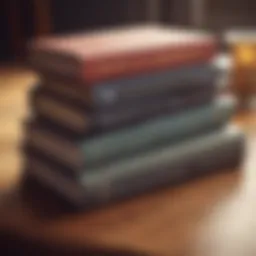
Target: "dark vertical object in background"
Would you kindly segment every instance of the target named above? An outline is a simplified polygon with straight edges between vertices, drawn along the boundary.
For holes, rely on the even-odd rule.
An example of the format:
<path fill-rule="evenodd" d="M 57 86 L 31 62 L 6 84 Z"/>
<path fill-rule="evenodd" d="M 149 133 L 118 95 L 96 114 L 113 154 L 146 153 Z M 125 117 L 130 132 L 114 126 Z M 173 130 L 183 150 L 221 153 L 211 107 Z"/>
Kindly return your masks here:
<path fill-rule="evenodd" d="M 25 37 L 28 39 L 32 38 L 34 33 L 35 28 L 34 24 L 33 20 L 34 22 L 33 11 L 34 13 L 33 6 L 33 0 L 22 0 L 23 4 L 22 16 L 24 25 L 24 29 Z"/>
<path fill-rule="evenodd" d="M 8 24 L 7 5 L 6 1 L 1 1 L 0 4 L 0 32 L 1 36 L 0 45 L 0 62 L 8 60 L 9 57 L 11 52 L 10 44 L 10 40 L 8 30 Z"/>
<path fill-rule="evenodd" d="M 24 33 L 24 29 L 23 24 L 24 26 L 23 17 L 23 10 L 24 6 L 23 5 L 23 1 L 17 0 L 7 0 L 6 3 L 6 10 L 8 18 L 7 17 L 8 25 L 8 36 L 10 40 L 11 54 L 15 59 L 20 58 L 23 54 L 25 36 Z"/>
<path fill-rule="evenodd" d="M 27 40 L 33 36 L 33 19 L 32 0 L 5 0 L 0 2 L 0 31 L 1 35 L 0 46 L 0 61 L 15 60 L 19 59 L 24 57 L 26 53 L 26 44 Z"/>
<path fill-rule="evenodd" d="M 34 37 L 38 37 L 45 36 L 49 35 L 52 31 L 52 21 L 53 17 L 52 16 L 52 12 L 51 3 L 55 1 L 49 0 L 29 0 L 33 2 L 32 6 L 34 22 Z"/>
<path fill-rule="evenodd" d="M 170 0 L 162 0 L 161 3 L 161 7 L 160 7 L 162 15 L 161 14 L 160 21 L 161 21 L 168 24 L 170 23 L 174 23 L 173 14 L 173 10 L 171 10 L 172 2 L 174 1 Z"/>
<path fill-rule="evenodd" d="M 34 18 L 33 0 L 22 0 L 23 4 L 22 16 L 23 22 L 24 37 L 23 46 L 23 50 L 25 57 L 27 53 L 27 44 L 34 36 L 35 27 Z"/>

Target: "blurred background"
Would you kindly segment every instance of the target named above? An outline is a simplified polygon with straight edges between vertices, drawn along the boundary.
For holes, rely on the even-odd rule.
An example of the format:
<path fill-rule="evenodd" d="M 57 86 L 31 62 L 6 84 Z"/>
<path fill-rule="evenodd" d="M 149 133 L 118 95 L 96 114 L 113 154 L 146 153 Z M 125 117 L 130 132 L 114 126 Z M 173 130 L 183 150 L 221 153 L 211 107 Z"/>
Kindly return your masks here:
<path fill-rule="evenodd" d="M 253 36 L 256 23 L 256 1 L 251 0 L 108 0 L 1 0 L 0 4 L 0 151 L 0 199 L 11 191 L 15 190 L 22 174 L 21 169 L 20 142 L 22 138 L 24 121 L 30 110 L 28 104 L 28 93 L 33 85 L 37 84 L 38 77 L 27 65 L 28 50 L 27 45 L 30 40 L 41 37 L 70 33 L 71 32 L 96 30 L 125 25 L 154 23 L 191 29 L 197 28 L 209 31 L 215 34 L 220 41 L 221 49 L 215 61 L 221 73 L 219 84 L 224 87 L 224 92 L 232 90 L 240 100 L 245 103 L 234 118 L 248 133 L 255 133 L 256 121 L 255 112 L 248 111 L 248 106 L 255 102 L 256 42 L 255 37 L 241 36 L 241 31 L 248 30 Z M 186 225 L 187 215 L 191 218 L 188 222 L 196 225 L 207 210 L 206 203 L 213 204 L 226 193 L 231 191 L 237 184 L 237 173 L 231 176 L 218 177 L 195 186 L 185 185 L 171 194 L 156 196 L 151 206 L 147 199 L 143 204 L 143 198 L 136 203 L 121 207 L 114 213 L 109 212 L 89 215 L 87 223 L 92 230 L 98 225 L 94 232 L 95 238 L 101 233 L 100 242 L 107 241 L 123 245 L 122 238 L 126 239 L 126 232 L 137 250 L 140 246 L 140 237 L 146 236 L 143 229 L 153 224 L 151 240 L 141 239 L 143 248 L 153 248 L 155 255 L 165 247 L 168 252 L 169 240 L 167 231 L 162 241 L 153 245 L 158 236 L 167 226 L 164 221 L 170 216 L 177 218 L 182 230 L 188 231 L 191 227 Z M 146 218 L 143 226 L 144 215 L 145 211 L 158 209 L 159 205 L 164 209 L 159 211 L 160 216 L 152 214 L 152 219 Z M 73 217 L 65 219 L 75 234 L 76 229 L 85 218 L 77 216 L 77 227 L 73 226 Z M 172 241 L 173 250 L 184 249 L 186 245 L 180 237 L 180 244 Z M 29 233 L 26 224 L 23 224 L 23 211 L 17 221 L 19 227 Z M 10 226 L 16 228 L 12 222 L 16 217 L 16 212 L 12 211 Z M 35 221 L 29 222 L 30 213 L 26 217 L 32 231 Z M 129 208 L 133 215 L 127 223 L 125 219 L 129 214 Z M 169 207 L 164 201 L 174 203 L 174 208 Z M 44 226 L 44 221 L 39 220 L 39 227 Z M 133 241 L 133 233 L 134 229 L 137 234 Z M 0 209 L 0 220 L 4 221 Z M 114 254 L 103 255 L 129 255 L 131 254 Z M 83 231 L 80 227 L 81 237 L 83 237 Z M 12 245 L 12 236 L 8 242 Z M 135 224 L 130 229 L 129 223 Z M 65 233 L 60 227 L 60 234 Z M 204 196 L 201 203 L 200 195 Z M 121 236 L 119 241 L 118 228 Z M 121 222 L 115 222 L 119 217 Z M 250 171 L 254 171 L 254 165 Z M 255 135 L 253 143 L 255 146 Z M 174 223 L 170 221 L 169 226 Z M 41 255 L 51 255 L 55 253 Z"/>
<path fill-rule="evenodd" d="M 119 25 L 152 22 L 160 22 L 167 25 L 174 25 L 190 27 L 198 27 L 210 30 L 218 33 L 221 37 L 226 30 L 235 27 L 251 27 L 255 25 L 256 19 L 254 12 L 256 5 L 255 1 L 251 0 L 228 0 L 224 1 L 218 0 L 141 0 L 110 0 L 106 1 L 96 0 L 78 0 L 68 1 L 56 0 L 52 1 L 48 0 L 2 0 L 0 6 L 0 27 L 1 37 L 0 58 L 1 62 L 15 59 L 16 58 L 23 59 L 26 55 L 26 44 L 29 39 L 39 36 L 77 31 L 83 29 L 89 30 L 115 26 Z"/>

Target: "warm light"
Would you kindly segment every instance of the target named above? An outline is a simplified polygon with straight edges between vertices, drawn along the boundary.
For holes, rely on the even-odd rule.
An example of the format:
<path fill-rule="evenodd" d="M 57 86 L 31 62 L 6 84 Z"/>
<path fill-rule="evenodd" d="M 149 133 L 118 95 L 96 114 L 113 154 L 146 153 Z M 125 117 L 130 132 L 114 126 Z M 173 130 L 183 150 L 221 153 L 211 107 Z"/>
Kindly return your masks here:
<path fill-rule="evenodd" d="M 256 52 L 253 46 L 251 45 L 250 45 L 241 44 L 236 46 L 235 53 L 237 61 L 240 65 L 247 66 L 251 66 L 255 61 L 256 56 L 255 55 Z"/>

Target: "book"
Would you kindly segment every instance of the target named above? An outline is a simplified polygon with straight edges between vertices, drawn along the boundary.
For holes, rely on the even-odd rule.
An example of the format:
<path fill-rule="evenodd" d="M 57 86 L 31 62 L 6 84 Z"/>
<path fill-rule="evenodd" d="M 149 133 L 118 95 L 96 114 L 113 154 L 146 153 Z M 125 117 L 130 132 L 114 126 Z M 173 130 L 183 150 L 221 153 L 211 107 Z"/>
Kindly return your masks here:
<path fill-rule="evenodd" d="M 179 112 L 202 105 L 206 104 L 213 100 L 215 95 L 215 89 L 212 85 L 199 91 L 196 91 L 176 94 L 178 95 L 169 94 L 158 97 L 150 101 L 140 102 L 118 108 L 101 110 L 97 111 L 68 101 L 64 99 L 48 93 L 35 93 L 31 98 L 34 115 L 43 120 L 68 131 L 68 132 L 82 136 L 92 132 L 101 133 L 137 124 L 159 116 L 163 116 L 167 114 Z"/>
<path fill-rule="evenodd" d="M 216 85 L 219 71 L 214 67 L 212 63 L 203 63 L 203 64 L 170 69 L 161 71 L 138 75 L 127 78 L 116 79 L 99 83 L 97 85 L 90 87 L 85 87 L 71 79 L 64 79 L 59 76 L 48 75 L 47 73 L 42 75 L 41 78 L 42 87 L 46 90 L 63 98 L 66 98 L 73 102 L 79 102 L 84 105 L 97 109 L 114 108 L 127 105 L 136 104 L 142 101 L 152 101 L 154 98 L 173 93 L 174 94 L 181 92 L 187 91 L 191 92 L 195 90 L 201 90 L 207 87 Z"/>
<path fill-rule="evenodd" d="M 98 166 L 102 166 L 114 161 L 158 148 L 162 147 L 163 145 L 179 143 L 189 138 L 195 137 L 213 130 L 220 129 L 225 125 L 234 114 L 236 103 L 235 98 L 228 96 L 217 98 L 213 103 L 175 115 L 169 115 L 151 120 L 141 124 L 98 136 L 86 138 L 83 140 L 75 140 L 54 132 L 45 126 L 34 123 L 28 128 L 27 137 L 27 144 L 41 152 L 41 154 L 45 155 L 60 162 L 63 166 L 67 166 L 71 176 L 77 176 L 82 169 Z"/>
<path fill-rule="evenodd" d="M 84 172 L 79 181 L 74 181 L 66 177 L 52 165 L 46 162 L 40 161 L 40 158 L 32 157 L 28 157 L 26 167 L 29 173 L 40 181 L 75 205 L 80 207 L 89 208 L 97 207 L 115 201 L 127 198 L 161 187 L 173 184 L 177 184 L 189 179 L 224 170 L 237 168 L 243 159 L 244 143 L 244 134 L 236 127 L 230 127 L 198 138 L 190 140 L 175 146 L 169 146 L 144 154 L 99 168 L 89 170 Z"/>
<path fill-rule="evenodd" d="M 30 55 L 29 60 L 32 66 L 39 70 L 47 71 L 74 78 L 87 84 L 92 85 L 98 82 L 121 77 L 128 77 L 135 74 L 148 73 L 158 70 L 168 69 L 172 67 L 182 66 L 186 64 L 192 64 L 201 63 L 210 60 L 217 52 L 218 45 L 216 38 L 205 32 L 199 31 L 176 29 L 170 29 L 166 27 L 148 25 L 144 26 L 126 27 L 99 32 L 89 32 L 58 36 L 38 39 L 30 44 Z"/>

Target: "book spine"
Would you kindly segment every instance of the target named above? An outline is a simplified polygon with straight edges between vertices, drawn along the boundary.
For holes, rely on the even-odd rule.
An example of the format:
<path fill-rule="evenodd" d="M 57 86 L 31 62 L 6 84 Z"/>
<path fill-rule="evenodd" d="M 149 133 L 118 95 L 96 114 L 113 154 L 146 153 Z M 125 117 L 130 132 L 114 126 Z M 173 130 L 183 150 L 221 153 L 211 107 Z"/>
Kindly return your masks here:
<path fill-rule="evenodd" d="M 214 134 L 174 147 L 169 147 L 141 156 L 136 157 L 116 164 L 111 165 L 105 168 L 96 169 L 92 169 L 82 177 L 82 182 L 86 191 L 87 199 L 84 204 L 93 205 L 103 204 L 111 201 L 136 195 L 161 186 L 178 183 L 189 177 L 204 174 L 222 169 L 233 168 L 237 167 L 242 158 L 244 146 L 244 135 L 240 132 L 229 132 L 225 131 Z"/>
<path fill-rule="evenodd" d="M 54 76 L 52 76 L 46 75 L 42 77 L 42 87 L 44 88 L 50 93 L 54 94 L 58 97 L 66 98 L 68 100 L 74 102 L 79 102 L 82 104 L 80 105 L 89 106 L 94 106 L 94 102 L 92 90 L 92 87 L 84 86 L 82 86 L 75 82 L 74 81 L 61 78 Z"/>
<path fill-rule="evenodd" d="M 116 79 L 111 81 L 100 83 L 91 88 L 95 107 L 109 107 L 128 104 L 126 103 L 135 103 L 141 101 L 141 99 L 152 99 L 158 95 L 162 95 L 187 91 L 188 92 L 192 92 L 195 90 L 201 90 L 215 85 L 217 80 L 217 69 L 210 63 L 204 63 L 203 65 L 187 66 L 180 68 L 155 72 L 123 79 Z"/>
<path fill-rule="evenodd" d="M 97 60 L 91 60 L 85 64 L 81 71 L 81 77 L 90 84 L 106 80 L 143 73 L 149 73 L 154 71 L 176 67 L 186 64 L 195 64 L 204 62 L 209 60 L 217 53 L 217 44 L 213 39 L 208 42 L 198 43 L 197 45 L 189 46 L 189 45 L 177 47 L 175 50 L 172 46 L 167 46 L 161 49 L 146 51 L 134 54 L 128 53 L 109 58 Z"/>
<path fill-rule="evenodd" d="M 221 97 L 213 102 L 204 106 L 195 108 L 196 109 L 188 111 L 179 114 L 166 116 L 149 121 L 144 124 L 96 138 L 87 140 L 82 147 L 85 161 L 85 166 L 105 164 L 110 161 L 137 153 L 142 151 L 149 150 L 155 147 L 166 144 L 179 142 L 202 133 L 222 127 L 232 116 L 234 112 L 236 104 L 235 99 L 231 97 Z"/>
<path fill-rule="evenodd" d="M 39 118 L 46 119 L 50 120 L 50 122 L 58 124 L 62 126 L 68 130 L 78 134 L 85 134 L 90 131 L 94 124 L 93 119 L 92 121 L 91 115 L 88 110 L 87 112 L 82 109 L 77 108 L 64 103 L 56 98 L 39 92 L 31 96 L 31 101 L 34 111 Z M 72 122 L 69 121 L 72 120 Z"/>
<path fill-rule="evenodd" d="M 79 70 L 81 69 L 81 65 L 78 61 L 71 57 L 63 56 L 59 56 L 61 55 L 51 52 L 47 52 L 41 51 L 37 49 L 38 50 L 31 50 L 31 51 L 28 57 L 28 62 L 32 69 L 39 73 L 39 74 L 47 72 L 53 73 L 57 72 L 59 74 L 64 77 L 75 78 L 79 79 L 80 74 Z"/>

